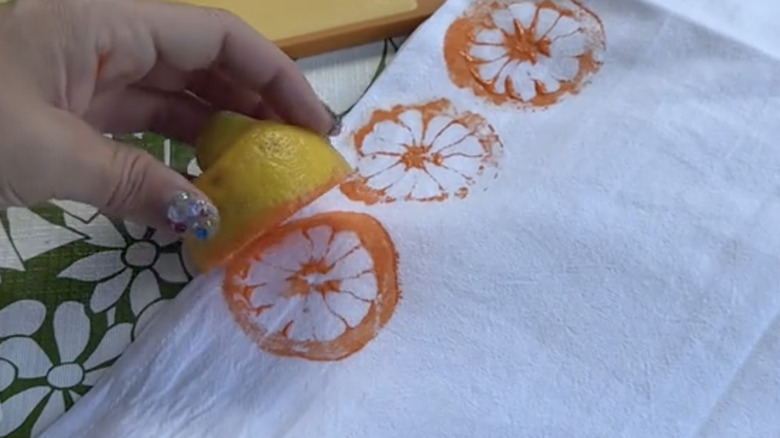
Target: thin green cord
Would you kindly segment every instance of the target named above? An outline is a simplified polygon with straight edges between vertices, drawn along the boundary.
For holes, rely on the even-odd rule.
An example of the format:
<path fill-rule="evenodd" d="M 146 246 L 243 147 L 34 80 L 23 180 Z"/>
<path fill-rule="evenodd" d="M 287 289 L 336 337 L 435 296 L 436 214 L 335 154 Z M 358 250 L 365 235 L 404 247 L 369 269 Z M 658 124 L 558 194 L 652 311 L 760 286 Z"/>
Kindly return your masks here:
<path fill-rule="evenodd" d="M 384 40 L 384 44 L 382 53 L 381 58 L 376 70 L 369 83 L 357 101 L 340 114 L 338 116 L 339 119 L 343 118 L 347 113 L 352 110 L 357 103 L 365 94 L 368 90 L 378 78 L 380 74 L 384 71 L 387 65 L 387 57 L 389 53 L 389 49 L 390 45 L 396 47 L 391 39 Z"/>
<path fill-rule="evenodd" d="M 389 41 L 392 46 L 394 50 L 394 52 L 397 52 L 399 50 L 399 46 L 398 45 L 394 40 L 395 39 L 390 38 Z"/>

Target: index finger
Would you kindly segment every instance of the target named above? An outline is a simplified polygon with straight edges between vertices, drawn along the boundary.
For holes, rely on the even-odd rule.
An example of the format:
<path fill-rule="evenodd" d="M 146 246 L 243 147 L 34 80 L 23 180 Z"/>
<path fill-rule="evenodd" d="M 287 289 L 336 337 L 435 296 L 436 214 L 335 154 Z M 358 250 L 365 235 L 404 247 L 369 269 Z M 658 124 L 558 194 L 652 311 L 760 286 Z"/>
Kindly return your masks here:
<path fill-rule="evenodd" d="M 166 2 L 146 1 L 135 3 L 153 38 L 159 61 L 164 61 L 175 68 L 188 72 L 211 68 L 217 68 L 248 88 L 260 94 L 264 102 L 271 106 L 278 115 L 286 121 L 324 134 L 333 128 L 335 120 L 298 69 L 296 64 L 279 49 L 237 16 L 227 11 Z"/>

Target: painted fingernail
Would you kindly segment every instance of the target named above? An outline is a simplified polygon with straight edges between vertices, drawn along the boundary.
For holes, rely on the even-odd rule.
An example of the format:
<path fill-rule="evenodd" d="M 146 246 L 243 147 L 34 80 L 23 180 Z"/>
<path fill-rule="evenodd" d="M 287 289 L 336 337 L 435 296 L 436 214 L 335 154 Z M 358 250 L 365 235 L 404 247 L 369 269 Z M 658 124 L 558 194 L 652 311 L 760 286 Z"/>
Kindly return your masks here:
<path fill-rule="evenodd" d="M 196 239 L 202 241 L 208 240 L 218 232 L 219 226 L 219 214 L 217 208 L 208 201 L 184 192 L 180 192 L 173 197 L 169 203 L 167 213 L 167 217 L 171 230 L 180 235 L 190 235 Z"/>
<path fill-rule="evenodd" d="M 339 117 L 327 104 L 323 102 L 323 105 L 330 115 L 333 121 L 332 127 L 326 136 L 336 136 L 340 133 L 342 128 L 341 121 Z"/>

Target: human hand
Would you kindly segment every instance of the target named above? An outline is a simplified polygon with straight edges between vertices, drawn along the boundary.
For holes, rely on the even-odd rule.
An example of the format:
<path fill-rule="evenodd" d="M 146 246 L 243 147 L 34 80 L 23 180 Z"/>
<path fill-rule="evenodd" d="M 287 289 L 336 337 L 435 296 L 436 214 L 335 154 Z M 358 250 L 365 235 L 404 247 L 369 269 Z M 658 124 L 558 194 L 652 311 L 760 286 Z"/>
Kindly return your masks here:
<path fill-rule="evenodd" d="M 272 118 L 325 134 L 335 126 L 335 117 L 320 101 L 291 60 L 237 17 L 224 11 L 146 0 L 18 0 L 0 7 L 0 208 L 32 205 L 52 199 L 65 199 L 91 204 L 110 216 L 129 219 L 157 228 L 174 225 L 178 232 L 195 232 L 205 239 L 218 223 L 218 212 L 187 179 L 143 151 L 111 140 L 100 133 L 123 134 L 147 130 L 191 144 L 210 115 L 217 110 L 230 110 L 257 118 Z M 172 217 L 184 212 L 184 218 Z"/>

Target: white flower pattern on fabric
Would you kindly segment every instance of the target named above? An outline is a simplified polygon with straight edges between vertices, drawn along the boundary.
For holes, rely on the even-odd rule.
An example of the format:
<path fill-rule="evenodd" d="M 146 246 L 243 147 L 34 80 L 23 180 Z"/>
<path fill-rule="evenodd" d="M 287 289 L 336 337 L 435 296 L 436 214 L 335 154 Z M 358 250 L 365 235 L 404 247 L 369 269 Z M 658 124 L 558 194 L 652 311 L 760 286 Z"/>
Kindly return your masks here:
<path fill-rule="evenodd" d="M 0 221 L 0 268 L 21 271 L 25 271 L 24 262 L 60 247 L 81 239 L 80 235 L 64 227 L 51 223 L 28 208 L 12 207 L 6 210 L 6 216 L 8 223 L 8 228 Z"/>
<path fill-rule="evenodd" d="M 0 268 L 12 269 L 19 271 L 23 271 L 24 269 L 22 262 L 19 258 L 3 226 L 2 222 L 0 222 Z M 2 282 L 2 278 L 0 275 L 0 285 Z"/>
<path fill-rule="evenodd" d="M 186 171 L 188 175 L 195 177 L 197 177 L 201 175 L 202 171 L 199 166 L 196 158 L 192 158 L 188 163 Z"/>
<path fill-rule="evenodd" d="M 133 314 L 138 315 L 149 305 L 161 297 L 158 278 L 169 283 L 184 284 L 191 276 L 185 271 L 179 251 L 173 253 L 159 251 L 177 240 L 174 234 L 156 231 L 127 222 L 124 225 L 128 235 L 127 240 L 105 216 L 99 215 L 89 222 L 83 222 L 78 219 L 66 216 L 66 224 L 73 229 L 88 236 L 86 243 L 106 249 L 76 261 L 61 272 L 58 277 L 90 282 L 97 282 L 90 300 L 90 309 L 97 313 L 110 309 L 117 303 L 129 286 L 129 297 Z"/>
<path fill-rule="evenodd" d="M 491 15 L 496 28 L 486 28 L 477 33 L 469 54 L 480 64 L 476 72 L 482 80 L 493 85 L 496 93 L 507 94 L 528 103 L 540 94 L 556 93 L 563 82 L 570 81 L 576 77 L 580 70 L 578 57 L 587 51 L 587 36 L 580 31 L 580 24 L 573 18 L 561 14 L 558 10 L 527 2 L 512 5 L 505 9 L 499 9 Z"/>
<path fill-rule="evenodd" d="M 21 336 L 30 336 L 39 330 L 44 321 L 46 313 L 46 307 L 41 303 L 34 300 L 21 300 L 12 303 L 0 310 L 0 339 Z M 17 370 L 14 364 L 5 359 L 0 358 L 0 393 L 7 389 L 15 380 L 17 376 Z"/>
<path fill-rule="evenodd" d="M 21 426 L 33 411 L 45 400 L 45 404 L 33 426 L 31 435 L 36 436 L 66 410 L 66 397 L 73 403 L 81 396 L 73 389 L 79 385 L 93 386 L 107 368 L 105 364 L 119 356 L 130 343 L 132 325 L 128 323 L 119 324 L 110 328 L 86 360 L 82 362 L 77 361 L 83 354 L 90 339 L 90 322 L 81 303 L 64 301 L 56 310 L 53 317 L 53 327 L 58 359 L 54 362 L 29 334 L 32 328 L 38 329 L 45 313 L 45 309 L 42 304 L 34 301 L 21 301 L 11 305 L 20 316 L 15 318 L 9 314 L 0 314 L 0 321 L 10 321 L 8 332 L 17 334 L 0 342 L 0 381 L 5 382 L 9 379 L 45 379 L 46 384 L 30 387 L 6 400 L 3 405 L 4 419 L 0 424 L 0 437 L 8 436 Z M 24 316 L 29 316 L 33 322 L 24 321 Z"/>

